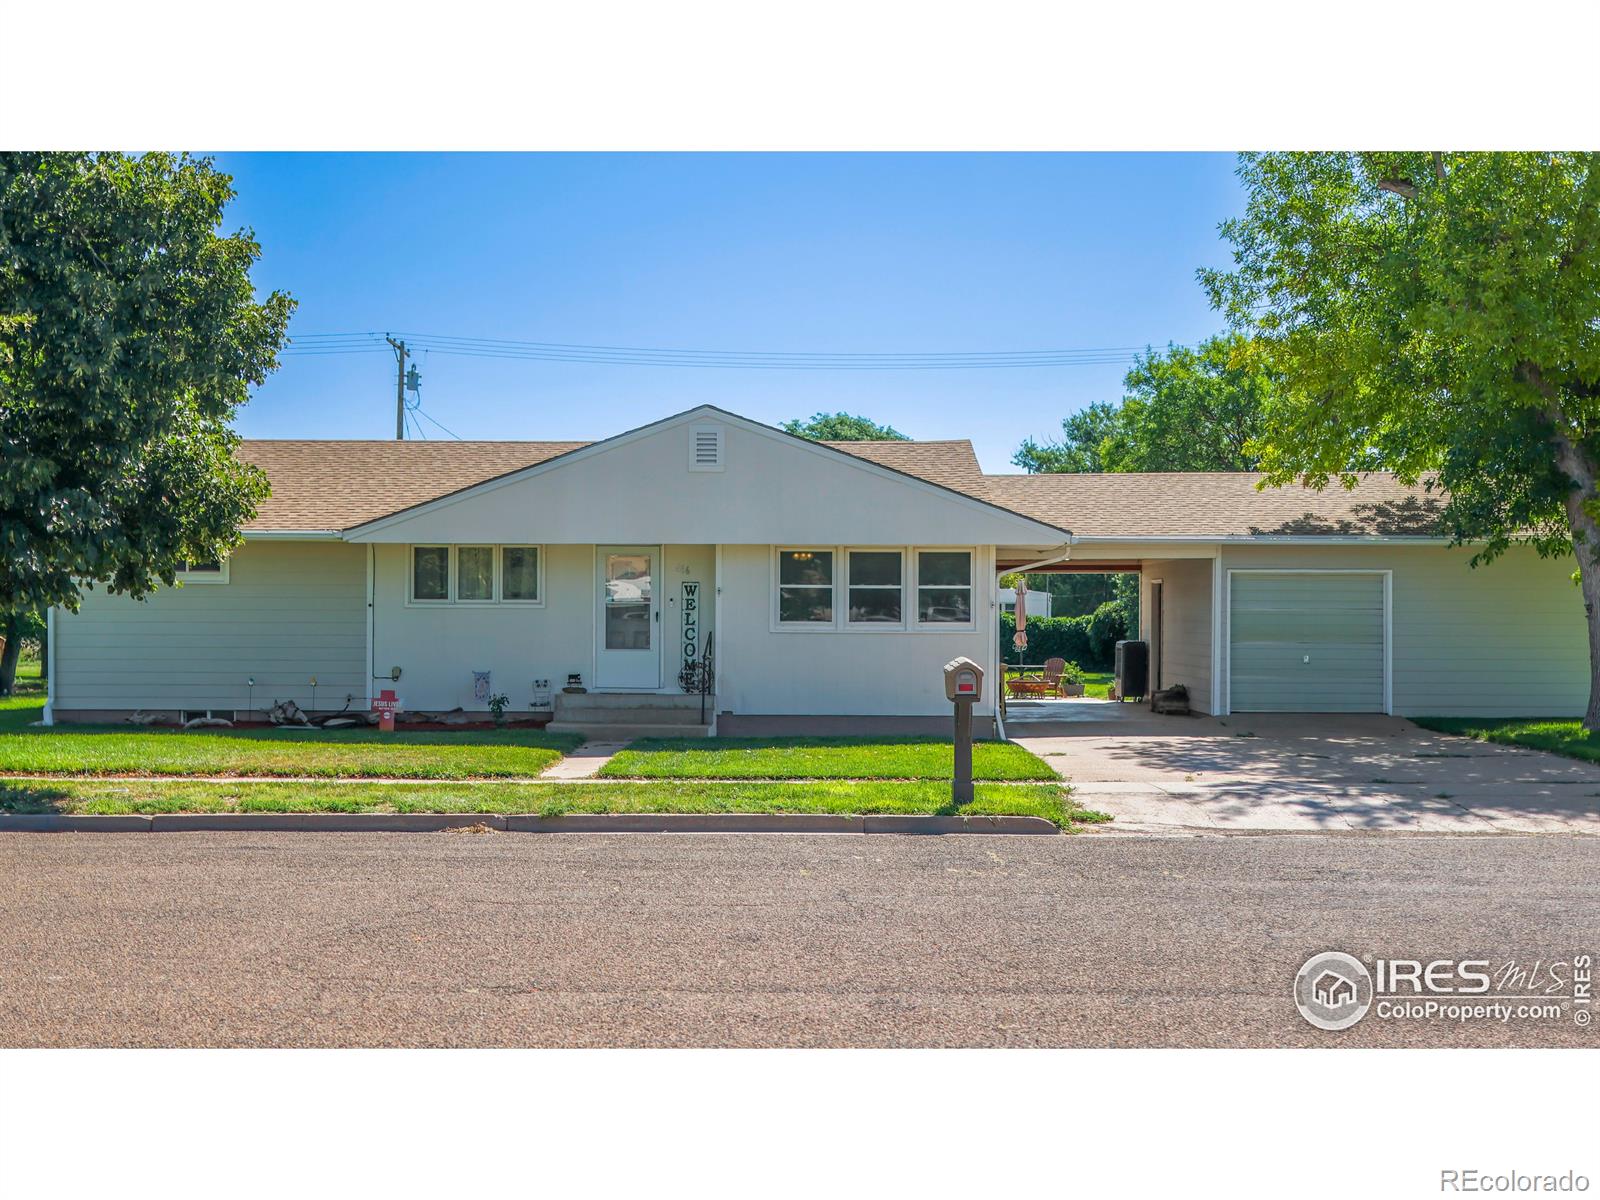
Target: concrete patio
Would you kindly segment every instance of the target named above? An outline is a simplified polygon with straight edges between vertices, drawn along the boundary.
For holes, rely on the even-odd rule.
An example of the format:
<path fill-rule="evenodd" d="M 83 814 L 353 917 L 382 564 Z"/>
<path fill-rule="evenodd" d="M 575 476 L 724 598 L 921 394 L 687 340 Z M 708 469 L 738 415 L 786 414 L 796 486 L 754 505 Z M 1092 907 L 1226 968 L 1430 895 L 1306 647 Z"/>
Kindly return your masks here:
<path fill-rule="evenodd" d="M 1117 817 L 1109 831 L 1271 831 L 1568 832 L 1600 834 L 1600 767 L 1568 758 L 1434 733 L 1401 718 L 1383 716 L 1254 714 L 1217 718 L 1156 716 L 1144 705 L 1078 700 L 1012 703 L 1007 710 L 1007 734 L 1070 780 L 1081 803 Z"/>

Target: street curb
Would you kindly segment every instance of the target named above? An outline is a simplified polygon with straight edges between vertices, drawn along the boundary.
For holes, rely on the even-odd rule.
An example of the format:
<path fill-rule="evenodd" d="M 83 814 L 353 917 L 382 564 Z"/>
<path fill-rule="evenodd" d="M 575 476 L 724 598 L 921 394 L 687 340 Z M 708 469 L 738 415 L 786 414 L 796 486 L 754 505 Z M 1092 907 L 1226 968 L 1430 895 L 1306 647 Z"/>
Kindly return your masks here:
<path fill-rule="evenodd" d="M 321 832 L 434 832 L 456 828 L 482 826 L 501 831 L 506 830 L 506 816 L 493 813 L 388 814 L 384 813 L 211 813 L 207 814 L 156 814 L 151 819 L 151 832 L 239 831 L 258 832 L 288 831 Z"/>
<path fill-rule="evenodd" d="M 1043 818 L 1024 816 L 930 816 L 910 815 L 844 816 L 829 814 L 576 814 L 548 817 L 532 814 L 465 813 L 432 814 L 258 813 L 196 813 L 140 815 L 84 815 L 28 814 L 0 815 L 0 832 L 437 832 L 452 829 L 482 827 L 497 831 L 541 833 L 829 833 L 931 835 L 960 834 L 1060 834 L 1058 827 Z"/>
<path fill-rule="evenodd" d="M 574 833 L 864 833 L 862 817 L 827 814 L 751 814 L 729 813 L 697 814 L 578 814 L 547 817 L 531 814 L 511 814 L 506 817 L 508 830 L 515 832 Z"/>
<path fill-rule="evenodd" d="M 1026 816 L 929 816 L 887 814 L 865 816 L 864 833 L 876 834 L 1059 834 L 1061 829 L 1045 818 Z"/>
<path fill-rule="evenodd" d="M 152 816 L 135 814 L 119 815 L 101 815 L 5 814 L 0 816 L 0 832 L 150 832 Z"/>

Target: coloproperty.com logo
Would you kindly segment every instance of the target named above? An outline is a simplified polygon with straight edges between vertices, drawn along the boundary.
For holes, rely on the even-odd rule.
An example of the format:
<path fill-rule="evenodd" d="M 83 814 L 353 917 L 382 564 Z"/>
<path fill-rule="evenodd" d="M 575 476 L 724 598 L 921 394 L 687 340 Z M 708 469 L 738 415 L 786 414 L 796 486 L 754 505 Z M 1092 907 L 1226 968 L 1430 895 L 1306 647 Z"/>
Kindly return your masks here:
<path fill-rule="evenodd" d="M 1297 1008 L 1310 1025 L 1333 1032 L 1349 1029 L 1371 1013 L 1378 1019 L 1421 1021 L 1522 1021 L 1569 1022 L 1580 1028 L 1590 1027 L 1594 1005 L 1593 955 L 1582 953 L 1563 958 L 1531 960 L 1360 958 L 1338 951 L 1327 951 L 1309 957 L 1296 974 L 1293 990 Z"/>

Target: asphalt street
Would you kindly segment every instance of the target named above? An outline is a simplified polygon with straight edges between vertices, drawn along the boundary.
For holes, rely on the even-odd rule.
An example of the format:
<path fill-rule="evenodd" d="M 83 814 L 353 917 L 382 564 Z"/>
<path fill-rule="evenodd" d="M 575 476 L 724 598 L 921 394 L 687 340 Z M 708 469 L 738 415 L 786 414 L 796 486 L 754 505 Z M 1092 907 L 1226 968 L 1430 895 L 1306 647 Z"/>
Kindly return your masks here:
<path fill-rule="evenodd" d="M 1558 834 L 1475 837 L 1391 834 L 1188 837 L 988 837 L 199 833 L 187 834 L 0 834 L 0 1042 L 9 1046 L 1591 1046 L 1597 1035 L 1572 1021 L 1365 1020 L 1341 1034 L 1312 1029 L 1293 1007 L 1291 983 L 1302 961 L 1323 949 L 1386 957 L 1514 959 L 1527 964 L 1600 951 L 1600 839 Z"/>

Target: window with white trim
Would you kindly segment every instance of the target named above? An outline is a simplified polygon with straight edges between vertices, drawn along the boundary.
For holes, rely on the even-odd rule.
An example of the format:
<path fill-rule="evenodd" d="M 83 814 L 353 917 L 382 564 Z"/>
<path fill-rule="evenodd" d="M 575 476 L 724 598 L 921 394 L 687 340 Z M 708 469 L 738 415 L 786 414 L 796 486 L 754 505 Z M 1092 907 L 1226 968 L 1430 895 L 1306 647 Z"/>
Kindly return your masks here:
<path fill-rule="evenodd" d="M 491 545 L 464 545 L 456 548 L 456 600 L 464 602 L 489 602 L 495 600 L 495 548 Z"/>
<path fill-rule="evenodd" d="M 778 620 L 780 624 L 793 626 L 830 627 L 834 624 L 834 551 L 825 549 L 780 549 L 778 553 Z"/>
<path fill-rule="evenodd" d="M 465 545 L 411 545 L 408 603 L 428 605 L 447 604 L 483 605 L 512 604 L 542 607 L 542 546 L 477 544 Z"/>
<path fill-rule="evenodd" d="M 200 584 L 226 584 L 229 580 L 228 561 L 209 560 L 181 563 L 175 571 L 176 579 L 185 585 Z"/>
<path fill-rule="evenodd" d="M 919 550 L 917 554 L 917 621 L 919 625 L 971 624 L 973 620 L 973 552 L 966 550 Z"/>
<path fill-rule="evenodd" d="M 847 598 L 846 619 L 850 625 L 899 625 L 903 623 L 903 552 L 899 550 L 853 550 L 847 550 Z"/>
<path fill-rule="evenodd" d="M 450 598 L 450 547 L 446 545 L 418 545 L 411 548 L 411 599 L 415 602 L 447 602 Z"/>
<path fill-rule="evenodd" d="M 507 602 L 536 602 L 540 601 L 539 586 L 539 551 L 537 546 L 527 545 L 501 547 L 501 599 Z"/>

